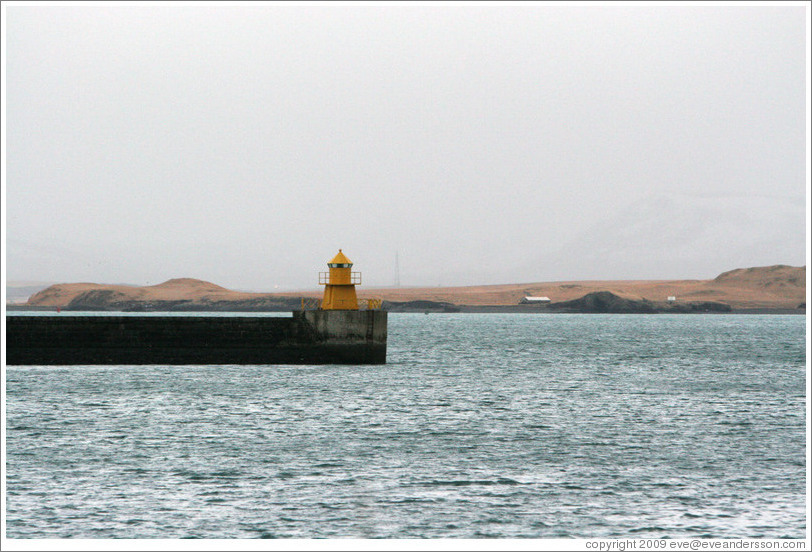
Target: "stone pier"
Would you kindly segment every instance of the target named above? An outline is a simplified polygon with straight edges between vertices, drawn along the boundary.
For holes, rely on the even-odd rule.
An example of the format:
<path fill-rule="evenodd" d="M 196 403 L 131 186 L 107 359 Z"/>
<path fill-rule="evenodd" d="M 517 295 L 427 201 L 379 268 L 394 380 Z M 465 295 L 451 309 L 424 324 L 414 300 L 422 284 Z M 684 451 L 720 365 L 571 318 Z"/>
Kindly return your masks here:
<path fill-rule="evenodd" d="M 6 352 L 8 365 L 132 365 L 155 364 L 180 365 L 242 364 L 261 365 L 288 364 L 384 364 L 386 360 L 387 328 L 387 313 L 381 310 L 331 311 L 293 311 L 292 317 L 235 316 L 85 316 L 59 314 L 44 316 L 15 315 L 6 317 Z"/>

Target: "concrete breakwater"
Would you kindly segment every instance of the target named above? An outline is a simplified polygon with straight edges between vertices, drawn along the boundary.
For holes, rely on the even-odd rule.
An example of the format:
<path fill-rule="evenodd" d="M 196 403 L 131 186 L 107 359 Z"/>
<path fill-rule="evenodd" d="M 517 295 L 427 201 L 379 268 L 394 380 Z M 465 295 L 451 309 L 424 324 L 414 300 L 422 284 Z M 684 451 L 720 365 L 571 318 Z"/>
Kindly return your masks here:
<path fill-rule="evenodd" d="M 294 311 L 292 317 L 136 316 L 6 316 L 7 365 L 172 364 L 382 364 L 386 363 L 387 312 L 378 310 L 354 311 Z"/>

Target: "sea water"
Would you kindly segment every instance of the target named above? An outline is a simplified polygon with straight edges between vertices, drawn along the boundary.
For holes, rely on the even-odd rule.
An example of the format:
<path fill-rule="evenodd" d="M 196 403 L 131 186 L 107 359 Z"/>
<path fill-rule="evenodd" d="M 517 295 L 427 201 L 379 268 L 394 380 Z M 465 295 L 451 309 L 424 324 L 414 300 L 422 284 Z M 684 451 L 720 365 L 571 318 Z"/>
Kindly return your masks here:
<path fill-rule="evenodd" d="M 375 366 L 134 366 L 6 367 L 7 538 L 378 538 L 805 537 L 805 317 L 799 316 L 687 315 L 391 314 L 389 318 L 388 364 Z"/>

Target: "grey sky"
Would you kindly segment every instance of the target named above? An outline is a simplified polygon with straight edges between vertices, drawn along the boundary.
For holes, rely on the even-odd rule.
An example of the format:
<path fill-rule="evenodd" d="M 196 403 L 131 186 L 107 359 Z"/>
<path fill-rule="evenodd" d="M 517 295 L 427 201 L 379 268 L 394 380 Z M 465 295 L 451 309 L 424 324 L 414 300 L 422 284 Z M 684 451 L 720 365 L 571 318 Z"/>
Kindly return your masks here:
<path fill-rule="evenodd" d="M 230 288 L 260 290 L 317 288 L 317 274 L 340 246 L 370 285 L 392 285 L 397 250 L 403 285 L 452 285 L 584 279 L 709 278 L 727 269 L 774 264 L 805 265 L 807 183 L 805 169 L 806 6 L 558 6 L 524 4 L 511 6 L 454 5 L 6 6 L 6 275 L 9 280 L 154 284 L 176 276 L 201 278 Z"/>

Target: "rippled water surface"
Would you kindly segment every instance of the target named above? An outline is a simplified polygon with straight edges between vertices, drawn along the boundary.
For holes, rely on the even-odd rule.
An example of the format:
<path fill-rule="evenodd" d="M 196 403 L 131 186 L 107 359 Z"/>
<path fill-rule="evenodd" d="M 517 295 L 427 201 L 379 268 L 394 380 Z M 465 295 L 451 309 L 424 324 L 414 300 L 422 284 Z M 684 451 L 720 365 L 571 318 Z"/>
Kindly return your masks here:
<path fill-rule="evenodd" d="M 801 537 L 805 531 L 805 320 L 803 316 L 623 315 L 389 314 L 389 363 L 384 366 L 105 366 L 7 367 L 7 538 L 161 538 L 352 537 L 358 538 L 747 537 Z"/>

